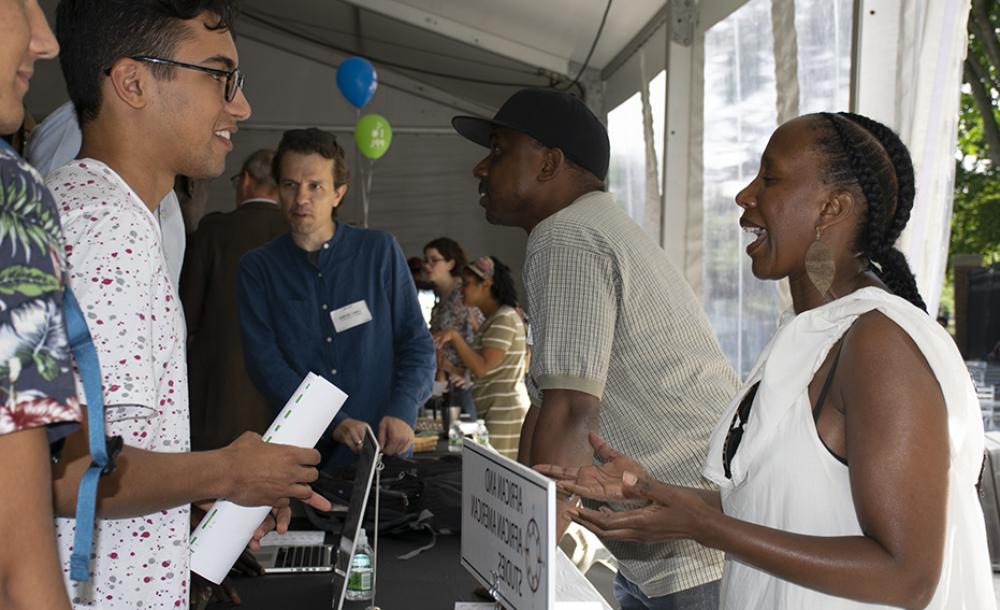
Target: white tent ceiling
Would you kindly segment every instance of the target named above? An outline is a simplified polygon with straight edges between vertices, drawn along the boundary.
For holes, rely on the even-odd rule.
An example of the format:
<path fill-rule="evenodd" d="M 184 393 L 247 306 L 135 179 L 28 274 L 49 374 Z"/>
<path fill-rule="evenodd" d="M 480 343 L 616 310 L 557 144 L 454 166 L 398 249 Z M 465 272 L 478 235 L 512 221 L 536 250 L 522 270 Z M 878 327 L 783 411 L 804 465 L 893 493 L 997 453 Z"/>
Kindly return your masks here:
<path fill-rule="evenodd" d="M 439 95 L 431 98 L 468 111 L 493 111 L 515 90 L 523 86 L 569 85 L 580 69 L 595 41 L 606 8 L 607 18 L 581 80 L 604 78 L 663 22 L 666 0 L 612 0 L 609 8 L 606 0 L 348 0 L 242 0 L 238 30 L 240 37 L 313 59 L 322 59 L 324 49 L 334 66 L 346 55 L 362 55 L 372 60 L 384 82 L 394 86 L 393 72 L 414 81 L 406 89 L 412 93 L 421 86 L 467 104 L 451 104 Z M 57 62 L 41 62 L 27 100 L 29 109 L 39 117 L 47 114 L 66 98 Z M 51 22 L 56 2 L 45 4 Z M 674 0 L 675 4 L 694 4 L 694 0 Z"/>
<path fill-rule="evenodd" d="M 578 73 L 596 37 L 608 2 L 601 0 L 508 0 L 501 2 L 482 0 L 337 0 L 323 3 L 312 0 L 287 0 L 278 5 L 271 0 L 243 0 L 241 31 L 250 37 L 260 37 L 260 31 L 247 29 L 256 26 L 296 36 L 341 52 L 366 56 L 378 67 L 391 69 L 461 98 L 495 109 L 516 86 L 569 83 Z M 588 72 L 595 73 L 609 65 L 662 10 L 663 0 L 619 0 L 610 4 L 605 24 L 588 65 Z"/>

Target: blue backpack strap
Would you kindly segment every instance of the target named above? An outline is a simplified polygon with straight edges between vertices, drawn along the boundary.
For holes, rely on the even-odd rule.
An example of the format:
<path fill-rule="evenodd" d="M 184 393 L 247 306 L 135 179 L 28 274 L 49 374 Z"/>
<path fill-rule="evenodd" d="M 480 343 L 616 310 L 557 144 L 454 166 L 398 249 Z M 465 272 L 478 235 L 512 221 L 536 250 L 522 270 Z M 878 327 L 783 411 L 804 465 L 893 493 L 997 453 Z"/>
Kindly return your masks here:
<path fill-rule="evenodd" d="M 105 435 L 105 422 L 100 369 L 97 354 L 82 311 L 71 290 L 67 285 L 64 296 L 64 312 L 69 342 L 83 384 L 87 407 L 89 445 L 92 462 L 81 478 L 77 502 L 75 534 L 70 564 L 70 578 L 76 581 L 86 581 L 90 579 L 89 564 L 93 537 L 98 479 L 105 471 L 110 472 L 113 467 L 113 455 L 109 459 L 108 446 Z M 120 449 L 121 439 L 116 437 L 116 448 Z"/>
<path fill-rule="evenodd" d="M 82 380 L 86 399 L 89 435 L 89 445 L 92 462 L 81 478 L 77 501 L 76 524 L 70 571 L 71 580 L 86 581 L 90 579 L 89 561 L 92 544 L 98 480 L 101 475 L 109 473 L 114 469 L 114 460 L 123 443 L 121 437 L 115 437 L 108 442 L 105 436 L 105 422 L 100 369 L 97 354 L 82 311 L 72 291 L 67 285 L 64 295 L 64 314 L 70 346 Z M 6 141 L 0 138 L 0 148 L 21 158 Z"/>

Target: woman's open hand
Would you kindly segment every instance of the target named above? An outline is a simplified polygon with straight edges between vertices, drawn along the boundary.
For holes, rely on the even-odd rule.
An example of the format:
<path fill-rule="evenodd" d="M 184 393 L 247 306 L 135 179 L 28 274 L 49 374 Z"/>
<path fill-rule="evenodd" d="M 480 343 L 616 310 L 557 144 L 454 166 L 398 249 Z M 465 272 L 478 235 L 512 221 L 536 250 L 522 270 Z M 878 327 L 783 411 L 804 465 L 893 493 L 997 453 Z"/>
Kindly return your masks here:
<path fill-rule="evenodd" d="M 622 476 L 621 492 L 626 502 L 645 504 L 635 509 L 616 512 L 605 506 L 596 511 L 584 508 L 571 509 L 568 514 L 576 522 L 587 528 L 603 539 L 653 543 L 685 538 L 703 542 L 702 531 L 710 515 L 718 513 L 696 491 L 659 482 L 647 476 L 637 477 L 632 472 L 625 472 Z"/>

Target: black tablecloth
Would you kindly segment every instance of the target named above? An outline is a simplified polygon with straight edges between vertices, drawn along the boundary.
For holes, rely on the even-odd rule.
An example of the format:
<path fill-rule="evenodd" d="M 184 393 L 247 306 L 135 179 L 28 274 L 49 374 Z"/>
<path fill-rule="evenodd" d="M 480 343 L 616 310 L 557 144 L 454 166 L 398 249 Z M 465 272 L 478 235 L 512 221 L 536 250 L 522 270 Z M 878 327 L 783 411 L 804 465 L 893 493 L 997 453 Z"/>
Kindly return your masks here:
<path fill-rule="evenodd" d="M 460 536 L 438 536 L 436 546 L 409 560 L 401 560 L 396 558 L 430 542 L 430 534 L 414 533 L 403 536 L 381 537 L 379 541 L 376 604 L 383 610 L 452 610 L 455 601 L 480 601 L 472 594 L 477 582 L 460 564 Z M 332 572 L 315 574 L 293 575 L 268 575 L 261 577 L 231 579 L 244 602 L 238 607 L 246 610 L 325 609 L 332 607 Z M 359 610 L 366 607 L 367 602 L 345 602 L 344 609 Z M 237 607 L 226 603 L 212 603 L 207 608 L 216 609 Z"/>

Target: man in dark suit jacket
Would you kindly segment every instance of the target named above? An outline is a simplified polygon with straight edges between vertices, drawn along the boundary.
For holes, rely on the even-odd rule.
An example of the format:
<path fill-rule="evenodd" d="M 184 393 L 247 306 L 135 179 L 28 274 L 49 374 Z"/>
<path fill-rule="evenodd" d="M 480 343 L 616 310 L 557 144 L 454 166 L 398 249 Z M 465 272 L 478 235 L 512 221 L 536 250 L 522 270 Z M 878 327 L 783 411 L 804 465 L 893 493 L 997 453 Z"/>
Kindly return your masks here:
<path fill-rule="evenodd" d="M 232 177 L 236 192 L 237 208 L 232 212 L 206 215 L 189 241 L 180 282 L 180 292 L 188 327 L 188 358 L 192 449 L 205 450 L 223 447 L 246 430 L 264 433 L 275 411 L 255 388 L 246 373 L 242 352 L 237 295 L 237 280 L 240 259 L 247 252 L 287 232 L 288 225 L 277 202 L 277 187 L 270 172 L 274 151 L 263 149 L 255 152 L 246 159 L 239 174 Z"/>

